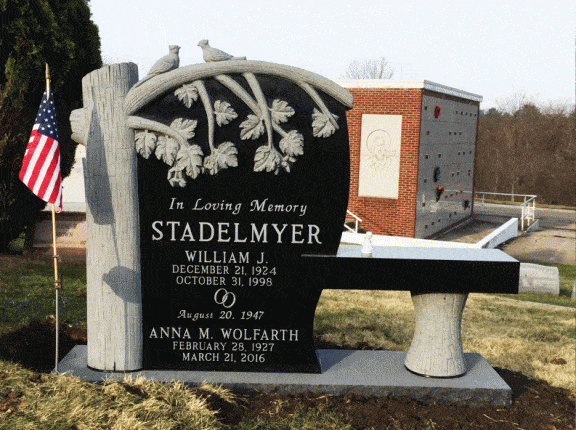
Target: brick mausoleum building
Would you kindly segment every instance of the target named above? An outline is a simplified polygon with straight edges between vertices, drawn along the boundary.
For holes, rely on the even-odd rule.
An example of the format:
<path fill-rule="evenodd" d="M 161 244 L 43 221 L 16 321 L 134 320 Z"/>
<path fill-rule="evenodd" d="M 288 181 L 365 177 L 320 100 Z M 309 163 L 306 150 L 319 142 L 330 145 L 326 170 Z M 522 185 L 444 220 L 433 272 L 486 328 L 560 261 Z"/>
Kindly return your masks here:
<path fill-rule="evenodd" d="M 474 173 L 474 163 L 479 107 L 483 97 L 428 81 L 402 80 L 351 80 L 337 82 L 354 96 L 354 106 L 347 114 L 350 141 L 351 167 L 350 193 L 348 209 L 363 220 L 361 226 L 375 234 L 421 238 L 429 237 L 471 217 Z"/>

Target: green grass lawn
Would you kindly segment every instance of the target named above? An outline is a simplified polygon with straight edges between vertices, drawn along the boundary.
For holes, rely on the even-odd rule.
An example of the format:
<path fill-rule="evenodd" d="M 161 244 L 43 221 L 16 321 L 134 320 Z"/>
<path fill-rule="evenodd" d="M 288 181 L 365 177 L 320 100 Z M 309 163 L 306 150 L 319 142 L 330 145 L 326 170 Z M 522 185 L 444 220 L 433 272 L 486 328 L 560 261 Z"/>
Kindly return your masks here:
<path fill-rule="evenodd" d="M 14 327 L 26 324 L 34 320 L 40 320 L 55 313 L 54 273 L 53 266 L 50 262 L 24 261 L 16 268 L 0 264 L 0 295 L 2 299 L 0 303 L 0 331 L 8 327 Z M 61 318 L 73 324 L 86 323 L 86 272 L 83 266 L 59 264 L 63 288 L 60 293 L 60 310 Z M 551 266 L 559 268 L 560 286 L 560 296 L 555 296 L 550 294 L 532 293 L 522 293 L 515 295 L 501 295 L 516 300 L 551 304 L 561 306 L 576 308 L 576 300 L 571 300 L 572 291 L 576 277 L 576 266 L 556 264 Z"/>
<path fill-rule="evenodd" d="M 325 291 L 318 306 L 315 322 L 315 333 L 328 342 L 347 347 L 368 347 L 374 349 L 407 350 L 412 336 L 413 324 L 413 309 L 408 292 L 366 292 L 360 295 L 344 291 L 337 294 Z M 53 265 L 49 262 L 34 262 L 19 258 L 15 264 L 3 264 L 0 255 L 0 333 L 23 326 L 35 320 L 43 320 L 55 312 L 55 297 L 53 285 Z M 556 265 L 559 269 L 561 291 L 560 296 L 534 293 L 523 293 L 516 295 L 471 295 L 471 297 L 484 296 L 485 307 L 505 300 L 509 308 L 516 301 L 522 310 L 525 302 L 530 314 L 536 312 L 540 327 L 554 327 L 554 321 L 546 320 L 551 311 L 531 309 L 530 301 L 563 306 L 566 314 L 574 316 L 575 302 L 570 298 L 576 273 L 576 266 Z M 64 287 L 61 291 L 60 318 L 72 324 L 86 324 L 86 274 L 85 267 L 61 264 L 60 269 Z M 501 305 L 496 306 L 482 318 L 495 314 L 511 316 L 505 322 L 508 330 L 519 318 L 519 311 L 503 310 Z M 392 308 L 382 305 L 380 296 L 385 293 L 394 297 Z M 480 317 L 476 322 L 482 328 L 482 321 Z M 470 300 L 465 311 L 472 308 Z"/>
<path fill-rule="evenodd" d="M 470 293 L 464 312 L 462 324 L 463 347 L 465 352 L 477 352 L 483 355 L 492 365 L 521 372 L 525 375 L 544 379 L 554 385 L 566 388 L 576 394 L 576 382 L 574 378 L 576 362 L 576 353 L 573 340 L 576 336 L 576 314 L 571 307 L 544 308 L 534 303 L 510 299 L 499 295 Z M 313 331 L 320 339 L 344 347 L 370 349 L 397 350 L 408 350 L 415 327 L 412 301 L 408 291 L 368 291 L 324 290 L 317 308 Z M 564 365 L 555 364 L 559 359 Z"/>
<path fill-rule="evenodd" d="M 179 384 L 164 384 L 141 380 L 118 382 L 109 381 L 101 385 L 92 384 L 64 375 L 37 375 L 16 364 L 0 361 L 0 429 L 99 429 L 103 428 L 150 429 L 218 429 L 230 428 L 218 421 L 217 412 L 219 408 L 233 409 L 237 400 L 231 393 L 216 387 L 207 386 L 191 389 Z M 471 294 L 465 308 L 462 329 L 464 351 L 481 353 L 492 365 L 520 372 L 530 377 L 543 379 L 555 386 L 576 392 L 574 377 L 576 360 L 573 344 L 575 336 L 575 314 L 572 307 L 542 308 L 524 301 L 528 297 L 522 297 L 481 294 Z M 316 312 L 314 331 L 319 340 L 343 347 L 362 349 L 407 350 L 410 344 L 414 328 L 413 308 L 409 292 L 403 291 L 356 291 L 330 290 L 323 293 Z M 9 266 L 0 254 L 0 333 L 9 331 L 36 319 L 41 320 L 54 313 L 53 268 L 51 263 L 30 262 L 22 259 Z M 322 402 L 290 409 L 280 398 L 263 417 L 245 418 L 233 428 L 246 429 L 346 429 L 351 427 L 343 417 L 323 409 Z M 60 265 L 64 287 L 62 292 L 61 319 L 80 325 L 86 321 L 86 273 L 83 267 Z M 573 266 L 559 266 L 563 296 L 550 300 L 564 300 L 572 306 L 569 295 L 576 270 Z"/>
<path fill-rule="evenodd" d="M 0 331 L 24 325 L 36 320 L 42 320 L 55 313 L 54 268 L 52 263 L 26 261 L 24 260 L 16 268 L 6 264 L 0 264 Z M 60 264 L 59 268 L 63 287 L 60 292 L 60 314 L 62 319 L 74 324 L 86 323 L 86 271 L 84 267 L 65 265 Z"/>
<path fill-rule="evenodd" d="M 576 279 L 576 266 L 559 264 L 549 264 L 537 263 L 539 264 L 557 267 L 559 270 L 559 276 L 560 292 L 559 296 L 548 294 L 528 292 L 520 293 L 516 295 L 502 295 L 502 296 L 518 300 L 549 304 L 576 308 L 576 300 L 571 299 L 572 292 L 574 287 L 574 283 Z"/>

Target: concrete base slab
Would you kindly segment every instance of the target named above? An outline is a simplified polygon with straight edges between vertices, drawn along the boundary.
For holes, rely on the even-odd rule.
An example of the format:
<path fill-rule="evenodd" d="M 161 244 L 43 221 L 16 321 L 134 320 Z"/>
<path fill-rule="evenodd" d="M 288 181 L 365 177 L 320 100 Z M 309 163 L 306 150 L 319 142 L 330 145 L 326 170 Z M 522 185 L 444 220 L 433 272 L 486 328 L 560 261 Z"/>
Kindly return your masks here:
<path fill-rule="evenodd" d="M 404 367 L 406 352 L 400 351 L 328 350 L 316 350 L 323 372 L 319 374 L 293 373 L 234 372 L 219 372 L 156 370 L 145 370 L 134 372 L 100 372 L 87 367 L 87 346 L 75 346 L 59 365 L 59 373 L 67 373 L 86 381 L 99 382 L 109 379 L 122 379 L 127 376 L 136 377 L 141 375 L 148 379 L 167 382 L 176 381 L 197 385 L 205 381 L 209 383 L 240 391 L 249 389 L 272 393 L 293 394 L 308 392 L 337 395 L 353 393 L 364 396 L 378 396 L 409 397 L 427 404 L 457 404 L 475 406 L 488 404 L 506 406 L 512 403 L 512 390 L 482 356 L 476 353 L 464 353 L 467 373 L 461 377 L 451 378 L 427 378 L 413 374 Z"/>
<path fill-rule="evenodd" d="M 542 265 L 530 263 L 520 263 L 519 286 L 519 292 L 528 292 L 549 293 L 557 296 L 560 294 L 559 275 L 559 269 L 556 267 Z"/>

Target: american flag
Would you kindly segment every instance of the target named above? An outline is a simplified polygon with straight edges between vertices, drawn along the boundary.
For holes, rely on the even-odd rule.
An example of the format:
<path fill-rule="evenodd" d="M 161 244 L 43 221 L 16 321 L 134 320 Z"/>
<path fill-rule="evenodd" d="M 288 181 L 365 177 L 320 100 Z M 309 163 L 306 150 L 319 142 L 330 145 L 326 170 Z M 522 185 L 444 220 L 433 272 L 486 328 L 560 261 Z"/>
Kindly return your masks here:
<path fill-rule="evenodd" d="M 52 92 L 48 100 L 45 91 L 41 103 L 23 160 L 22 167 L 19 174 L 20 180 L 36 195 L 45 201 L 55 205 L 57 212 L 62 212 L 62 191 L 60 165 L 60 151 L 58 139 L 58 131 L 56 119 L 56 114 Z"/>

